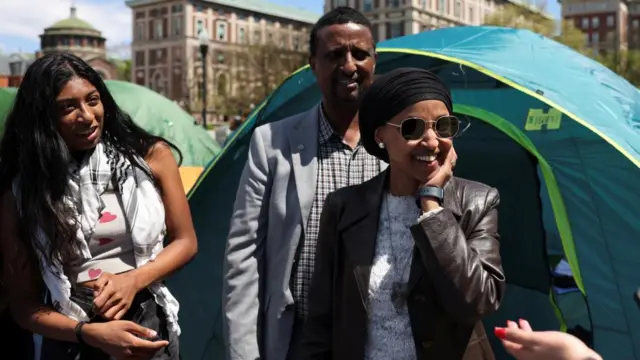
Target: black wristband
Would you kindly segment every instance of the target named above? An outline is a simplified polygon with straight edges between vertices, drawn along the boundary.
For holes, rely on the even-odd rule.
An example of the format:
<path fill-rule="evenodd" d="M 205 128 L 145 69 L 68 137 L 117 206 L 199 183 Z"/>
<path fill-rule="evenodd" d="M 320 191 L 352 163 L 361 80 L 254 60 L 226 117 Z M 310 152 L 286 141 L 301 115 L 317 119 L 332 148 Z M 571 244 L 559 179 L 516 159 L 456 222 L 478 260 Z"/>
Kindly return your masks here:
<path fill-rule="evenodd" d="M 74 330 L 76 337 L 78 341 L 81 345 L 86 345 L 86 344 L 83 338 L 82 330 L 83 326 L 87 323 L 85 321 L 81 321 L 75 326 Z"/>
<path fill-rule="evenodd" d="M 444 191 L 442 188 L 433 186 L 427 186 L 419 189 L 416 195 L 419 198 L 429 197 L 430 198 L 436 199 L 439 203 L 441 205 L 443 204 L 444 196 Z"/>

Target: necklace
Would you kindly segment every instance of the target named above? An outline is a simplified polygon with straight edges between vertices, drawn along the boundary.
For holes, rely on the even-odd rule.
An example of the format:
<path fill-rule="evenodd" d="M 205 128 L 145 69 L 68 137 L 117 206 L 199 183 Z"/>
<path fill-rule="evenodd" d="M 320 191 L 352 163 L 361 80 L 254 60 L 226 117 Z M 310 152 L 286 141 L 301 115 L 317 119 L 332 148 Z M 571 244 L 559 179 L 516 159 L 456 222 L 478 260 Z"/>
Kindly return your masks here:
<path fill-rule="evenodd" d="M 389 234 L 389 242 L 394 263 L 395 278 L 398 279 L 392 283 L 390 299 L 395 309 L 398 314 L 402 313 L 404 307 L 407 301 L 409 294 L 409 289 L 408 285 L 404 280 L 404 276 L 408 268 L 408 265 L 412 257 L 411 255 L 408 256 L 402 267 L 398 266 L 400 262 L 396 255 L 397 253 L 393 247 L 394 238 L 391 223 L 391 216 L 389 206 L 391 195 L 388 193 L 386 207 L 387 215 L 387 227 Z"/>

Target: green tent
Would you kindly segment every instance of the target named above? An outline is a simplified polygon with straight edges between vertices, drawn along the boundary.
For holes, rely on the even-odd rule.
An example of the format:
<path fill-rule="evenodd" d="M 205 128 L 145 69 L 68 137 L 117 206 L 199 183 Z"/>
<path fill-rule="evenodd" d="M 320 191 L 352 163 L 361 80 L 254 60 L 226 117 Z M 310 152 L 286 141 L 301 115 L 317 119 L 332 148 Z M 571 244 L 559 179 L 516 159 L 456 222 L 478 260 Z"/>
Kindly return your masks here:
<path fill-rule="evenodd" d="M 129 114 L 137 124 L 152 134 L 163 137 L 175 144 L 181 151 L 183 155 L 182 166 L 203 167 L 207 165 L 221 149 L 218 143 L 201 127 L 196 125 L 192 116 L 187 113 L 176 103 L 149 89 L 139 85 L 123 81 L 107 80 L 105 82 L 119 106 Z M 16 88 L 2 88 L 0 92 L 0 131 L 2 131 L 5 117 L 10 110 L 16 92 Z"/>
<path fill-rule="evenodd" d="M 106 84 L 119 106 L 129 113 L 136 123 L 154 135 L 161 136 L 175 144 L 182 152 L 184 158 L 181 166 L 196 166 L 201 167 L 206 166 L 221 149 L 217 142 L 200 126 L 196 125 L 193 117 L 187 113 L 177 104 L 154 91 L 130 82 L 107 80 Z"/>
<path fill-rule="evenodd" d="M 0 135 L 4 129 L 4 121 L 5 117 L 10 110 L 12 105 L 16 90 L 15 88 L 0 88 Z"/>

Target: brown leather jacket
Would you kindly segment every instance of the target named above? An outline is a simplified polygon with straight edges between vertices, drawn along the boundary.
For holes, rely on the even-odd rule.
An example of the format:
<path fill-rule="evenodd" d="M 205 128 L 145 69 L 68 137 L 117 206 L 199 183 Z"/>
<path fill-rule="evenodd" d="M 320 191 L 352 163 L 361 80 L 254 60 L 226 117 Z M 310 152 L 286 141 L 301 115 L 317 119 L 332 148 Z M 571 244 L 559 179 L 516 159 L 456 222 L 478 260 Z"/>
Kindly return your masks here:
<path fill-rule="evenodd" d="M 481 322 L 482 317 L 497 310 L 502 300 L 506 284 L 499 251 L 498 212 L 499 196 L 497 190 L 476 182 L 454 177 L 445 186 L 444 210 L 413 225 L 411 230 L 416 246 L 409 276 L 410 295 L 407 303 L 418 360 L 481 360 L 495 359 Z M 314 275 L 309 294 L 309 312 L 304 330 L 302 352 L 306 359 L 358 360 L 364 359 L 368 320 L 366 310 L 370 269 L 373 261 L 381 203 L 388 181 L 388 170 L 360 185 L 344 188 L 333 193 L 327 198 L 321 220 Z"/>

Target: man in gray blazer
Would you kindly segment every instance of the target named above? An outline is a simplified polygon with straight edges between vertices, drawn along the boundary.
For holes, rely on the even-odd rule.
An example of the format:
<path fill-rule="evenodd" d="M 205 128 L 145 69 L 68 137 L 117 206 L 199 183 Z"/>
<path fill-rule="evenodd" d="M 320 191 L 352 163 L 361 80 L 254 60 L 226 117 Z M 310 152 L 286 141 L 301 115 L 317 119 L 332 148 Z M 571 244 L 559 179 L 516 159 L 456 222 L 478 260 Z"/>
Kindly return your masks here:
<path fill-rule="evenodd" d="M 321 103 L 310 110 L 279 121 L 258 127 L 252 137 L 248 158 L 239 185 L 229 232 L 224 267 L 223 296 L 223 329 L 228 360 L 297 360 L 301 358 L 298 349 L 307 308 L 307 291 L 312 274 L 320 213 L 327 194 L 341 187 L 360 183 L 378 174 L 386 165 L 367 153 L 361 145 L 357 118 L 358 100 L 363 90 L 371 84 L 375 68 L 376 53 L 370 22 L 360 13 L 352 8 L 341 7 L 324 14 L 311 31 L 309 63 L 323 96 Z"/>

